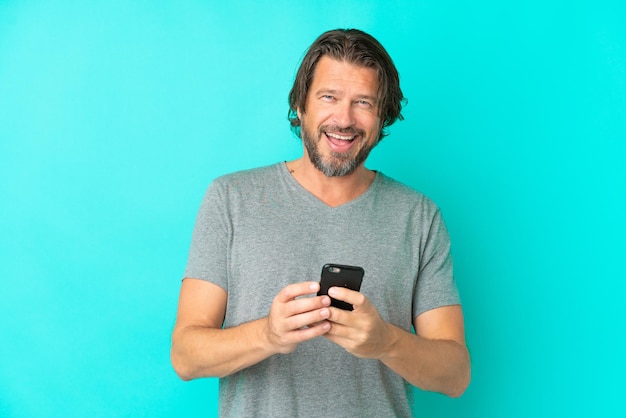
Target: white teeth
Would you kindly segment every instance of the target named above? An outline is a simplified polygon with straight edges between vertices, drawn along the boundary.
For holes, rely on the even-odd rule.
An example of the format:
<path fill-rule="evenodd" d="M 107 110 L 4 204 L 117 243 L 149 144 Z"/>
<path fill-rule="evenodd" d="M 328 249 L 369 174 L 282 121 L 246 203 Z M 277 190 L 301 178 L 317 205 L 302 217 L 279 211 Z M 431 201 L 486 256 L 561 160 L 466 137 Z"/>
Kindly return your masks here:
<path fill-rule="evenodd" d="M 348 141 L 354 139 L 354 136 L 343 136 L 336 134 L 327 132 L 326 135 L 339 140 Z"/>

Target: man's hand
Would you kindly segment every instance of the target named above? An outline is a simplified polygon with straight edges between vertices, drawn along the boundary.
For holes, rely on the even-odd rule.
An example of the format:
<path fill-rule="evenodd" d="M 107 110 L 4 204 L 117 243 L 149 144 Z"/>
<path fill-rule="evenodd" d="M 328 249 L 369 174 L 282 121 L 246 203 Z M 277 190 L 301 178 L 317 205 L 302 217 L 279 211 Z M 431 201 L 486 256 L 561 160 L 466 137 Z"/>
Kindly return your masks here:
<path fill-rule="evenodd" d="M 341 287 L 331 287 L 329 291 L 329 296 L 353 305 L 353 311 L 347 311 L 336 308 L 331 308 L 331 314 L 329 318 L 331 325 L 330 331 L 326 333 L 325 337 L 342 347 L 347 351 L 357 357 L 361 358 L 380 359 L 393 343 L 394 334 L 389 325 L 381 318 L 376 309 L 362 293 Z"/>
<path fill-rule="evenodd" d="M 330 298 L 326 296 L 301 297 L 315 293 L 319 290 L 319 283 L 313 282 L 304 282 L 289 285 L 282 289 L 274 299 L 266 323 L 264 330 L 267 340 L 276 352 L 285 354 L 294 351 L 299 343 L 324 335 L 331 327 L 327 320 L 330 315 Z"/>
<path fill-rule="evenodd" d="M 172 348 L 171 353 L 172 363 L 179 376 L 184 380 L 188 380 L 200 377 L 224 377 L 256 364 L 277 353 L 288 353 L 293 351 L 299 343 L 321 336 L 331 328 L 327 319 L 330 315 L 330 298 L 326 296 L 314 296 L 319 289 L 319 283 L 307 282 L 289 285 L 282 289 L 274 299 L 268 316 L 232 327 L 222 329 L 227 303 L 227 292 L 215 284 L 202 280 L 186 278 L 182 284 L 176 325 L 172 337 Z"/>
<path fill-rule="evenodd" d="M 424 390 L 440 392 L 457 398 L 465 391 L 470 379 L 470 361 L 464 338 L 463 319 L 461 307 L 457 305 L 441 307 L 423 313 L 414 320 L 416 336 L 384 321 L 370 301 L 361 293 L 340 287 L 334 287 L 328 290 L 329 296 L 354 305 L 354 311 L 345 311 L 331 306 L 329 321 L 332 327 L 324 336 L 355 356 L 361 358 L 378 359 L 413 385 Z"/>

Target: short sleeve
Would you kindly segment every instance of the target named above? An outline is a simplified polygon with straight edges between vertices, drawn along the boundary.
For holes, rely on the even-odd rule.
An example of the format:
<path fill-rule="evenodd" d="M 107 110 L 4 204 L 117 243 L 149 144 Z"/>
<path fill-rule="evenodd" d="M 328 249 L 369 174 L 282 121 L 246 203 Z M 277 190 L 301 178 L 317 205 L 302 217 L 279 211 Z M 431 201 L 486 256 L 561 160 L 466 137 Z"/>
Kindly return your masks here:
<path fill-rule="evenodd" d="M 449 234 L 439 209 L 435 209 L 424 243 L 421 249 L 420 260 L 417 282 L 415 289 L 413 306 L 414 306 L 413 319 L 427 311 L 440 307 L 460 304 L 460 299 L 453 273 L 453 267 Z"/>
<path fill-rule="evenodd" d="M 183 278 L 194 278 L 209 281 L 228 291 L 228 251 L 232 227 L 228 217 L 227 192 L 219 181 L 213 181 L 206 192 L 198 212 L 193 232 L 186 266 Z"/>

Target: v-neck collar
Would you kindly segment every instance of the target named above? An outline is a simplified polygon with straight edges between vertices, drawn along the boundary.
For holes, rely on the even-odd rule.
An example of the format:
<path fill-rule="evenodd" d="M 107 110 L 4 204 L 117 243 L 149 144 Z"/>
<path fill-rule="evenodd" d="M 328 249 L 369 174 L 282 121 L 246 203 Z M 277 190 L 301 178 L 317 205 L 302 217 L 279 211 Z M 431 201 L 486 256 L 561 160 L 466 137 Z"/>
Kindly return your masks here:
<path fill-rule="evenodd" d="M 291 174 L 285 161 L 277 164 L 280 175 L 287 183 L 301 195 L 308 200 L 319 206 L 326 208 L 328 210 L 339 210 L 343 208 L 351 206 L 367 198 L 367 196 L 373 192 L 381 180 L 381 173 L 374 170 L 375 176 L 372 182 L 364 192 L 355 198 L 338 206 L 330 206 L 321 200 L 301 185 Z"/>

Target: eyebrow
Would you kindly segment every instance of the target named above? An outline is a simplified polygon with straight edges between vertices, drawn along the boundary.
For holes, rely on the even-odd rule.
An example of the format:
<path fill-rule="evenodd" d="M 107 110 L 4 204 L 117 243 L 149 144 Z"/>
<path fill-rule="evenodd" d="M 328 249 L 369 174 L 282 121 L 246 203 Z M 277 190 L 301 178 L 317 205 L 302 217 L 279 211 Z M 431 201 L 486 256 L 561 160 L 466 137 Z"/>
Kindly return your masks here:
<path fill-rule="evenodd" d="M 337 95 L 339 92 L 339 90 L 326 88 L 322 88 L 315 91 L 315 95 L 317 96 L 321 94 L 326 94 Z M 365 99 L 370 101 L 376 104 L 378 103 L 378 99 L 376 96 L 372 96 L 364 94 L 361 94 L 356 96 L 357 99 Z"/>

